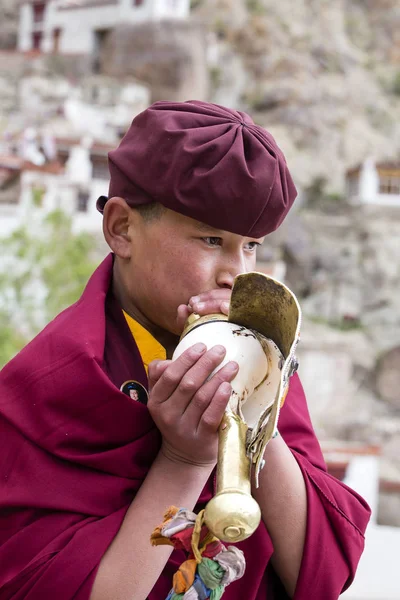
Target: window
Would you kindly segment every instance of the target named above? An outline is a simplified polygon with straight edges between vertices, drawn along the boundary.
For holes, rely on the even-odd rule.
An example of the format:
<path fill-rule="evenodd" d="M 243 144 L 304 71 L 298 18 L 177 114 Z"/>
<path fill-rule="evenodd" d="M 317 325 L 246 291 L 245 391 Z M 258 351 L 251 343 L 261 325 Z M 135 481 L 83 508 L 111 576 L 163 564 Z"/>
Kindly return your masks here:
<path fill-rule="evenodd" d="M 56 55 L 59 51 L 60 44 L 61 28 L 55 28 L 53 31 L 53 51 Z"/>
<path fill-rule="evenodd" d="M 35 50 L 40 50 L 41 48 L 42 33 L 40 32 L 33 32 L 32 37 L 32 49 Z"/>
<path fill-rule="evenodd" d="M 38 2 L 33 5 L 33 17 L 34 23 L 42 23 L 44 19 L 44 14 L 46 6 L 46 2 Z"/>
<path fill-rule="evenodd" d="M 349 176 L 347 179 L 347 193 L 349 197 L 357 196 L 359 191 L 359 181 L 358 176 Z"/>
<path fill-rule="evenodd" d="M 85 191 L 81 190 L 80 190 L 78 194 L 77 203 L 77 211 L 80 212 L 87 212 L 88 206 L 89 197 L 89 193 Z"/>
<path fill-rule="evenodd" d="M 109 40 L 111 29 L 94 30 L 94 47 L 92 56 L 93 64 L 92 68 L 94 73 L 97 74 L 102 72 L 103 63 L 106 59 L 109 48 Z"/>
<path fill-rule="evenodd" d="M 92 160 L 92 164 L 93 168 L 92 173 L 92 178 L 94 179 L 109 180 L 110 176 L 108 165 L 107 158 L 102 159 L 93 157 Z"/>
<path fill-rule="evenodd" d="M 400 195 L 400 170 L 397 176 L 395 173 L 391 174 L 380 174 L 379 181 L 380 182 L 379 189 L 379 193 L 384 194 Z"/>

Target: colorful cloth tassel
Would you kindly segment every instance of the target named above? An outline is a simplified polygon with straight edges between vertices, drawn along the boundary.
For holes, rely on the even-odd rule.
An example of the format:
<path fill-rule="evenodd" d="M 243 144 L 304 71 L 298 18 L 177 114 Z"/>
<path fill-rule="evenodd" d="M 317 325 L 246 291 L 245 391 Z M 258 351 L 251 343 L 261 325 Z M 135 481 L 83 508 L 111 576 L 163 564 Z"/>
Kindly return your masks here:
<path fill-rule="evenodd" d="M 154 530 L 151 536 L 151 542 L 153 546 L 169 544 L 178 549 L 185 550 L 188 554 L 188 559 L 182 564 L 173 578 L 173 586 L 166 600 L 219 600 L 222 596 L 227 585 L 243 576 L 245 569 L 245 559 L 242 551 L 234 546 L 225 547 L 218 538 L 212 535 L 204 524 L 204 510 L 197 514 L 182 508 L 171 507 L 165 513 L 163 523 Z"/>

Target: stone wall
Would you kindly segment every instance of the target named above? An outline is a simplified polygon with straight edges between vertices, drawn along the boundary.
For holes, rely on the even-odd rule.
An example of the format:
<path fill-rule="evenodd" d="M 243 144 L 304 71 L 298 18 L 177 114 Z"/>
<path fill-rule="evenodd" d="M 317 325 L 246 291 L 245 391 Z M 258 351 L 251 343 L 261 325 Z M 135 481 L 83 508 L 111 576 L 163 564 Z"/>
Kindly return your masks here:
<path fill-rule="evenodd" d="M 213 68 L 215 84 L 212 98 L 249 111 L 257 122 L 271 130 L 287 155 L 288 163 L 299 185 L 306 188 L 318 177 L 325 179 L 328 190 L 343 194 L 345 169 L 363 161 L 372 151 L 377 158 L 395 156 L 400 149 L 399 134 L 400 113 L 399 8 L 398 0 L 365 1 L 353 0 L 309 0 L 301 2 L 290 0 L 197 0 L 191 16 L 203 20 L 216 36 L 214 55 L 220 51 L 221 63 Z"/>
<path fill-rule="evenodd" d="M 306 391 L 311 414 L 318 436 L 323 440 L 337 439 L 381 446 L 381 479 L 392 483 L 395 489 L 382 491 L 378 517 L 381 523 L 400 525 L 400 502 L 400 462 L 400 305 L 399 301 L 400 267 L 398 244 L 400 237 L 400 209 L 377 207 L 347 207 L 334 214 L 304 210 L 300 210 L 294 219 L 297 230 L 304 232 L 297 270 L 289 265 L 287 272 L 287 284 L 293 288 L 308 289 L 308 294 L 299 301 L 305 315 L 298 353 L 300 361 L 299 373 Z M 296 263 L 296 241 L 290 238 L 292 224 L 286 226 L 286 239 L 281 239 L 282 246 L 289 248 L 291 260 Z"/>
<path fill-rule="evenodd" d="M 207 99 L 209 90 L 209 80 L 206 59 L 206 40 L 204 28 L 199 24 L 192 22 L 163 21 L 159 23 L 147 23 L 140 26 L 120 25 L 110 34 L 107 49 L 104 53 L 103 73 L 117 77 L 126 77 L 133 76 L 150 87 L 151 91 L 152 101 L 161 100 L 170 100 Z"/>

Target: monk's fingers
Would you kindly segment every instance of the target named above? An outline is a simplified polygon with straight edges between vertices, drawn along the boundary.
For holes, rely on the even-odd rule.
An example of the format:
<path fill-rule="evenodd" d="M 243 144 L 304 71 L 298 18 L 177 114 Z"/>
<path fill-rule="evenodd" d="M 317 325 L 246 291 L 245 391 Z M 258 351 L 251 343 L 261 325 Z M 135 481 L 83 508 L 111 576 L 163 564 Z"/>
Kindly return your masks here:
<path fill-rule="evenodd" d="M 148 367 L 148 374 L 149 390 L 151 391 L 154 386 L 162 375 L 171 362 L 171 360 L 153 360 Z"/>
<path fill-rule="evenodd" d="M 191 307 L 186 305 L 181 305 L 178 308 L 177 313 L 177 317 L 176 321 L 177 323 L 177 328 L 179 332 L 182 332 L 183 330 L 188 317 L 193 311 Z"/>
<path fill-rule="evenodd" d="M 202 302 L 195 303 L 193 307 L 193 311 L 201 316 L 216 313 L 229 314 L 229 301 L 222 299 L 214 298 L 216 299 L 210 299 L 206 301 Z"/>
<path fill-rule="evenodd" d="M 195 303 L 201 301 L 207 300 L 211 298 L 218 298 L 229 299 L 231 295 L 231 289 L 227 287 L 221 287 L 202 292 L 195 296 L 192 296 L 189 301 L 189 304 Z"/>
<path fill-rule="evenodd" d="M 231 294 L 231 289 L 227 288 L 220 288 L 207 291 L 190 298 L 188 305 L 192 308 L 194 312 L 198 312 L 198 308 L 201 312 L 204 308 L 204 305 L 220 306 L 223 303 L 228 303 L 229 305 Z"/>
<path fill-rule="evenodd" d="M 151 405 L 161 404 L 170 399 L 170 398 L 181 384 L 182 380 L 187 373 L 199 360 L 207 350 L 206 346 L 202 343 L 198 343 L 185 351 L 175 361 L 169 361 L 169 363 L 153 386 L 149 401 Z M 157 377 L 157 369 L 159 368 L 156 364 L 155 369 L 155 377 Z"/>
<path fill-rule="evenodd" d="M 200 437 L 217 431 L 219 427 L 229 401 L 232 390 L 230 382 L 223 382 L 216 391 L 211 401 L 201 417 L 197 430 Z"/>
<path fill-rule="evenodd" d="M 239 368 L 236 362 L 230 361 L 216 372 L 212 377 L 205 382 L 192 398 L 188 404 L 183 417 L 188 426 L 198 428 L 201 420 L 205 412 L 208 408 L 218 390 L 223 383 L 229 383 L 233 380 L 237 373 Z"/>
<path fill-rule="evenodd" d="M 151 404 L 150 408 L 153 417 L 168 426 L 179 423 L 186 429 L 196 429 L 198 422 L 189 423 L 187 419 L 183 418 L 186 409 L 193 397 L 223 360 L 226 352 L 224 346 L 215 346 L 204 354 L 193 366 L 184 373 L 172 394 L 167 398 L 158 400 L 156 396 L 156 403 Z M 153 402 L 155 392 L 161 389 L 163 394 L 165 387 L 162 382 L 167 381 L 172 372 L 173 362 L 171 368 L 167 369 L 156 385 L 153 390 Z"/>
<path fill-rule="evenodd" d="M 231 290 L 228 288 L 220 288 L 205 292 L 193 297 L 189 301 L 189 305 L 193 310 L 193 311 L 202 316 L 207 314 L 218 313 L 228 314 L 231 294 Z"/>

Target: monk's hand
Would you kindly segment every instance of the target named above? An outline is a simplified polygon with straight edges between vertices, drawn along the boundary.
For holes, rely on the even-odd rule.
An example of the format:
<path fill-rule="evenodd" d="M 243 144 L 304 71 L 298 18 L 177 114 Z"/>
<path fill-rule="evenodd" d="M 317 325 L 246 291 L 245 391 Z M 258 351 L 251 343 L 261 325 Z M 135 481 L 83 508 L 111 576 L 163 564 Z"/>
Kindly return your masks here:
<path fill-rule="evenodd" d="M 179 331 L 182 331 L 188 316 L 194 312 L 202 316 L 207 314 L 220 313 L 228 315 L 231 292 L 231 289 L 227 288 L 219 288 L 202 293 L 192 297 L 189 301 L 187 305 L 181 305 L 178 307 L 177 320 Z"/>
<path fill-rule="evenodd" d="M 162 452 L 171 460 L 201 466 L 215 465 L 217 459 L 218 437 L 218 429 L 231 393 L 230 383 L 237 373 L 238 365 L 234 362 L 227 363 L 211 377 L 212 372 L 223 362 L 226 351 L 223 346 L 215 346 L 207 351 L 206 346 L 200 343 L 188 348 L 176 361 L 153 361 L 149 366 L 149 393 L 148 408 L 152 417 L 162 436 Z"/>

